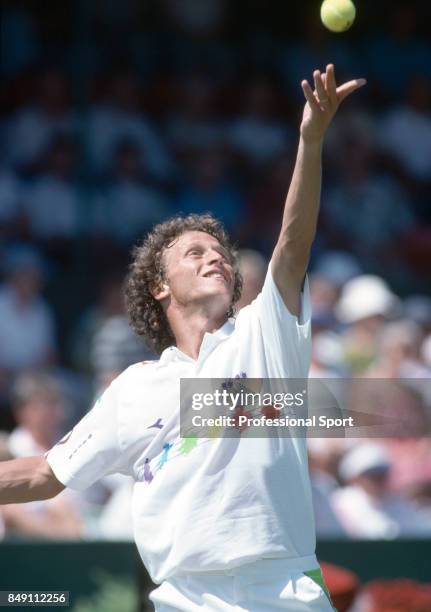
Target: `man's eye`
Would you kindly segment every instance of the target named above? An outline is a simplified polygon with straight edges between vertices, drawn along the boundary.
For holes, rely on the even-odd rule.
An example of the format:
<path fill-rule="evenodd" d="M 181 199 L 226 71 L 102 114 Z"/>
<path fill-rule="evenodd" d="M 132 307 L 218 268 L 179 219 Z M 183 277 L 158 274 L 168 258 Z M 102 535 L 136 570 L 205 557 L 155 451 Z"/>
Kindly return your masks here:
<path fill-rule="evenodd" d="M 200 255 L 200 251 L 196 249 L 191 249 L 193 250 L 188 251 L 187 255 Z"/>

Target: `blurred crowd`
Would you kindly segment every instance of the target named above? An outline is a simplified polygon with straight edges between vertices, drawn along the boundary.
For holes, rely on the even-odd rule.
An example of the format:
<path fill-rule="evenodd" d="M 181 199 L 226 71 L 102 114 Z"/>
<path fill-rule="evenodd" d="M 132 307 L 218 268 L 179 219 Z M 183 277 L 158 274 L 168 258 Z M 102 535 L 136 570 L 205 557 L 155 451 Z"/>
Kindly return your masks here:
<path fill-rule="evenodd" d="M 228 3 L 224 0 L 172 0 L 116 3 L 78 2 L 48 11 L 23 0 L 4 3 L 1 26 L 2 46 L 0 112 L 0 402 L 0 459 L 44 453 L 79 419 L 109 382 L 132 362 L 154 358 L 130 330 L 124 311 L 122 288 L 132 245 L 155 223 L 177 212 L 212 212 L 222 220 L 240 246 L 245 289 L 239 307 L 246 306 L 259 292 L 280 224 L 282 209 L 293 166 L 303 100 L 299 81 L 333 60 L 339 81 L 364 75 L 369 85 L 345 104 L 328 135 L 324 153 L 324 179 L 320 222 L 310 264 L 314 338 L 311 375 L 318 378 L 429 379 L 431 374 L 431 207 L 431 49 L 416 3 L 381 3 L 378 31 L 365 21 L 351 37 L 330 37 L 319 24 L 317 11 L 292 9 L 291 23 L 280 26 L 284 3 L 275 2 L 271 13 L 261 1 Z M 426 383 L 421 387 L 399 387 L 404 409 L 414 415 L 411 436 L 398 439 L 309 439 L 310 462 L 318 535 L 339 537 L 384 538 L 431 534 L 431 446 L 429 442 L 430 393 Z M 0 535 L 69 538 L 131 538 L 128 503 L 132 483 L 122 477 L 108 477 L 83 494 L 66 491 L 53 500 L 0 508 Z"/>

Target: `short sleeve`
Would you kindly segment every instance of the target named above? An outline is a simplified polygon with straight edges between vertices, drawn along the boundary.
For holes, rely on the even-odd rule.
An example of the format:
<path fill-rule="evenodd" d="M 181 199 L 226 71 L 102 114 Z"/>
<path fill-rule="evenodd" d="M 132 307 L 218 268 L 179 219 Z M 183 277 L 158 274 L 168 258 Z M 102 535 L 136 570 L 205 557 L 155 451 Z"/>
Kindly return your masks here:
<path fill-rule="evenodd" d="M 70 432 L 59 441 L 46 455 L 46 459 L 58 480 L 68 487 L 78 490 L 86 489 L 97 480 L 109 473 L 128 473 L 125 463 L 126 456 L 121 450 L 118 438 L 117 408 L 115 380 L 97 401 L 93 407 Z"/>
<path fill-rule="evenodd" d="M 300 298 L 300 316 L 298 317 L 289 311 L 275 283 L 270 266 L 269 266 L 262 291 L 251 307 L 255 309 L 253 314 L 258 317 L 262 343 L 264 348 L 264 356 L 269 376 L 275 378 L 304 378 L 308 377 L 311 355 L 311 310 L 308 278 L 306 276 Z"/>

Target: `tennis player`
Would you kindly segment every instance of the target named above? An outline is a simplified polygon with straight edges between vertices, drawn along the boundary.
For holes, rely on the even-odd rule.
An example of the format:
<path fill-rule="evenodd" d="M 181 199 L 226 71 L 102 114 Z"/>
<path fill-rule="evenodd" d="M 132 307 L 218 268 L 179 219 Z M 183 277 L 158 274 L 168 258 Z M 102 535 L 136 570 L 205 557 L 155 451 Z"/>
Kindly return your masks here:
<path fill-rule="evenodd" d="M 180 437 L 180 378 L 307 378 L 310 360 L 310 304 L 306 270 L 317 221 L 321 182 L 321 152 L 325 133 L 342 100 L 366 82 L 360 78 L 337 87 L 332 64 L 322 73 L 314 71 L 314 92 L 307 80 L 302 82 L 306 103 L 301 126 L 297 159 L 287 198 L 280 232 L 262 290 L 256 300 L 232 318 L 234 305 L 240 297 L 241 283 L 234 252 L 220 223 L 210 215 L 178 216 L 155 227 L 135 253 L 127 288 L 127 302 L 132 325 L 161 355 L 158 361 L 134 364 L 115 379 L 88 414 L 44 456 L 19 459 L 0 463 L 0 504 L 45 499 L 56 495 L 65 487 L 82 490 L 106 474 L 117 472 L 131 475 L 135 481 L 132 508 L 134 531 L 139 552 L 153 581 L 159 585 L 150 596 L 158 612 L 269 612 L 273 610 L 324 611 L 333 609 L 315 556 L 315 536 L 305 439 L 290 437 Z"/>

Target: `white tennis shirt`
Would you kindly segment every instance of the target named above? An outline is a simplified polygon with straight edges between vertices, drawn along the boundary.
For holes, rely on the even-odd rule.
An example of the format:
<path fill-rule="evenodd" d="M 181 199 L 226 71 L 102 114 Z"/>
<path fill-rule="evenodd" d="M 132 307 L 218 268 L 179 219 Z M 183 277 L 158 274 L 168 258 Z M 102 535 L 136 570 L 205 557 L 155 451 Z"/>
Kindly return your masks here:
<path fill-rule="evenodd" d="M 131 475 L 135 481 L 132 506 L 135 539 L 143 561 L 154 581 L 158 584 L 173 574 L 227 569 L 262 558 L 313 556 L 315 549 L 315 532 L 305 439 L 285 437 L 259 438 L 199 438 L 194 445 L 179 436 L 180 378 L 233 378 L 238 375 L 259 378 L 307 378 L 310 360 L 311 336 L 309 291 L 307 280 L 301 295 L 301 321 L 288 311 L 268 269 L 262 292 L 252 304 L 242 309 L 235 320 L 231 319 L 215 332 L 205 334 L 197 361 L 190 358 L 175 347 L 166 348 L 159 361 L 133 364 L 113 382 L 89 413 L 46 456 L 57 478 L 67 486 L 81 491 L 108 473 L 118 472 Z"/>

